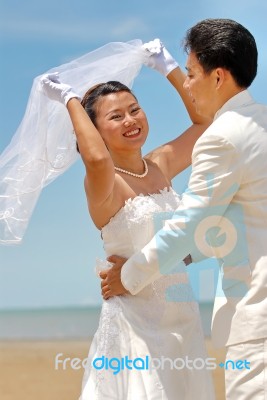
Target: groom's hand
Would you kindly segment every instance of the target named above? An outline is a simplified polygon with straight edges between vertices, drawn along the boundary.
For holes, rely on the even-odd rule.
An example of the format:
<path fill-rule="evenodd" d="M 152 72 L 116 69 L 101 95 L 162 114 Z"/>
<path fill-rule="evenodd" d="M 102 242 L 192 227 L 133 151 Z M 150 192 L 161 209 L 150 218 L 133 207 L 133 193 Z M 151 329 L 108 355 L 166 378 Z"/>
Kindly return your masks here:
<path fill-rule="evenodd" d="M 106 300 L 114 296 L 129 293 L 124 287 L 121 282 L 121 269 L 123 265 L 128 259 L 121 257 L 113 255 L 113 256 L 108 257 L 108 261 L 114 264 L 111 268 L 107 269 L 108 270 L 101 271 L 99 275 L 102 280 L 101 283 L 102 293 L 102 297 Z"/>

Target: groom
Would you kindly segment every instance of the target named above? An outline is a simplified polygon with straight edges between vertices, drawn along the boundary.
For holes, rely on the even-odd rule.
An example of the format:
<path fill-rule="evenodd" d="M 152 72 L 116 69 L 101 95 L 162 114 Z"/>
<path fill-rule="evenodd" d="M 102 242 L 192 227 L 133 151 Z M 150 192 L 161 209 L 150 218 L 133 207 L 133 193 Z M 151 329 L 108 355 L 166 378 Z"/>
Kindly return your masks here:
<path fill-rule="evenodd" d="M 222 276 L 222 289 L 216 295 L 212 327 L 212 335 L 217 345 L 227 347 L 226 360 L 233 360 L 232 367 L 225 369 L 226 389 L 226 399 L 265 399 L 267 395 L 267 188 L 267 107 L 256 103 L 247 91 L 257 73 L 257 50 L 254 38 L 249 31 L 235 21 L 223 19 L 208 19 L 198 23 L 187 32 L 185 46 L 188 56 L 186 69 L 188 73 L 184 84 L 199 114 L 213 118 L 213 123 L 196 143 L 192 156 L 192 170 L 187 191 L 183 195 L 181 204 L 172 220 L 166 221 L 164 226 L 146 246 L 127 261 L 113 255 L 109 260 L 116 264 L 111 270 L 102 274 L 102 292 L 105 298 L 127 292 L 134 295 L 162 274 L 167 274 L 176 262 L 184 259 L 190 253 L 194 261 L 198 261 L 197 253 L 206 256 L 210 245 L 221 266 Z"/>

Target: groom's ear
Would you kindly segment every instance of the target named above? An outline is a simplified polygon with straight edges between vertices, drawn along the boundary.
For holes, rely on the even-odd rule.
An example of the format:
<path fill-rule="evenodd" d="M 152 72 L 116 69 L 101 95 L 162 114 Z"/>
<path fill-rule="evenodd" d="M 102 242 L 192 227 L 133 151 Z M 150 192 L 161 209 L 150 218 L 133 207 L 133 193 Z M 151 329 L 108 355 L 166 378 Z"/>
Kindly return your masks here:
<path fill-rule="evenodd" d="M 217 68 L 213 71 L 214 77 L 216 88 L 217 90 L 221 88 L 222 84 L 224 83 L 225 77 L 225 70 L 222 68 Z"/>

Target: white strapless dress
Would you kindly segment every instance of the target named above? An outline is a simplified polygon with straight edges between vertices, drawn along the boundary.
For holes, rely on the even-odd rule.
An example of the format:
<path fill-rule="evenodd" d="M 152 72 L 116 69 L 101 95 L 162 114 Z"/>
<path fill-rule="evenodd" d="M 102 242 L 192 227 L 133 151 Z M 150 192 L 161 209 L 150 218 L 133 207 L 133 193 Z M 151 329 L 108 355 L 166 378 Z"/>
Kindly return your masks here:
<path fill-rule="evenodd" d="M 192 291 L 184 265 L 180 263 L 172 273 L 161 277 L 134 296 L 130 295 L 118 296 L 103 302 L 99 325 L 91 345 L 85 370 L 80 400 L 214 400 L 213 387 L 210 372 L 204 364 L 207 357 L 198 306 L 193 297 Z M 155 215 L 163 220 L 171 217 L 179 204 L 180 199 L 173 189 L 165 189 L 156 195 L 140 195 L 128 201 L 101 231 L 107 256 L 114 254 L 129 258 L 132 254 L 146 245 L 155 234 Z"/>

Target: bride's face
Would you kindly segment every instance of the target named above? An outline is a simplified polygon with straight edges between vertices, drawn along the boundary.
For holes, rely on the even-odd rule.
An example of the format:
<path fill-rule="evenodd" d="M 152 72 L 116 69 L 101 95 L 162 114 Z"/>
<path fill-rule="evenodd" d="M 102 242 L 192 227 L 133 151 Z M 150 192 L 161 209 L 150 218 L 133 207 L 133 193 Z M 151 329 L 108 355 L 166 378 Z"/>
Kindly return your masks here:
<path fill-rule="evenodd" d="M 111 150 L 136 149 L 140 149 L 147 137 L 148 131 L 148 124 L 146 116 L 144 112 L 133 95 L 125 91 L 116 93 L 112 93 L 101 98 L 99 100 L 95 106 L 96 108 L 96 126 L 107 146 Z"/>

